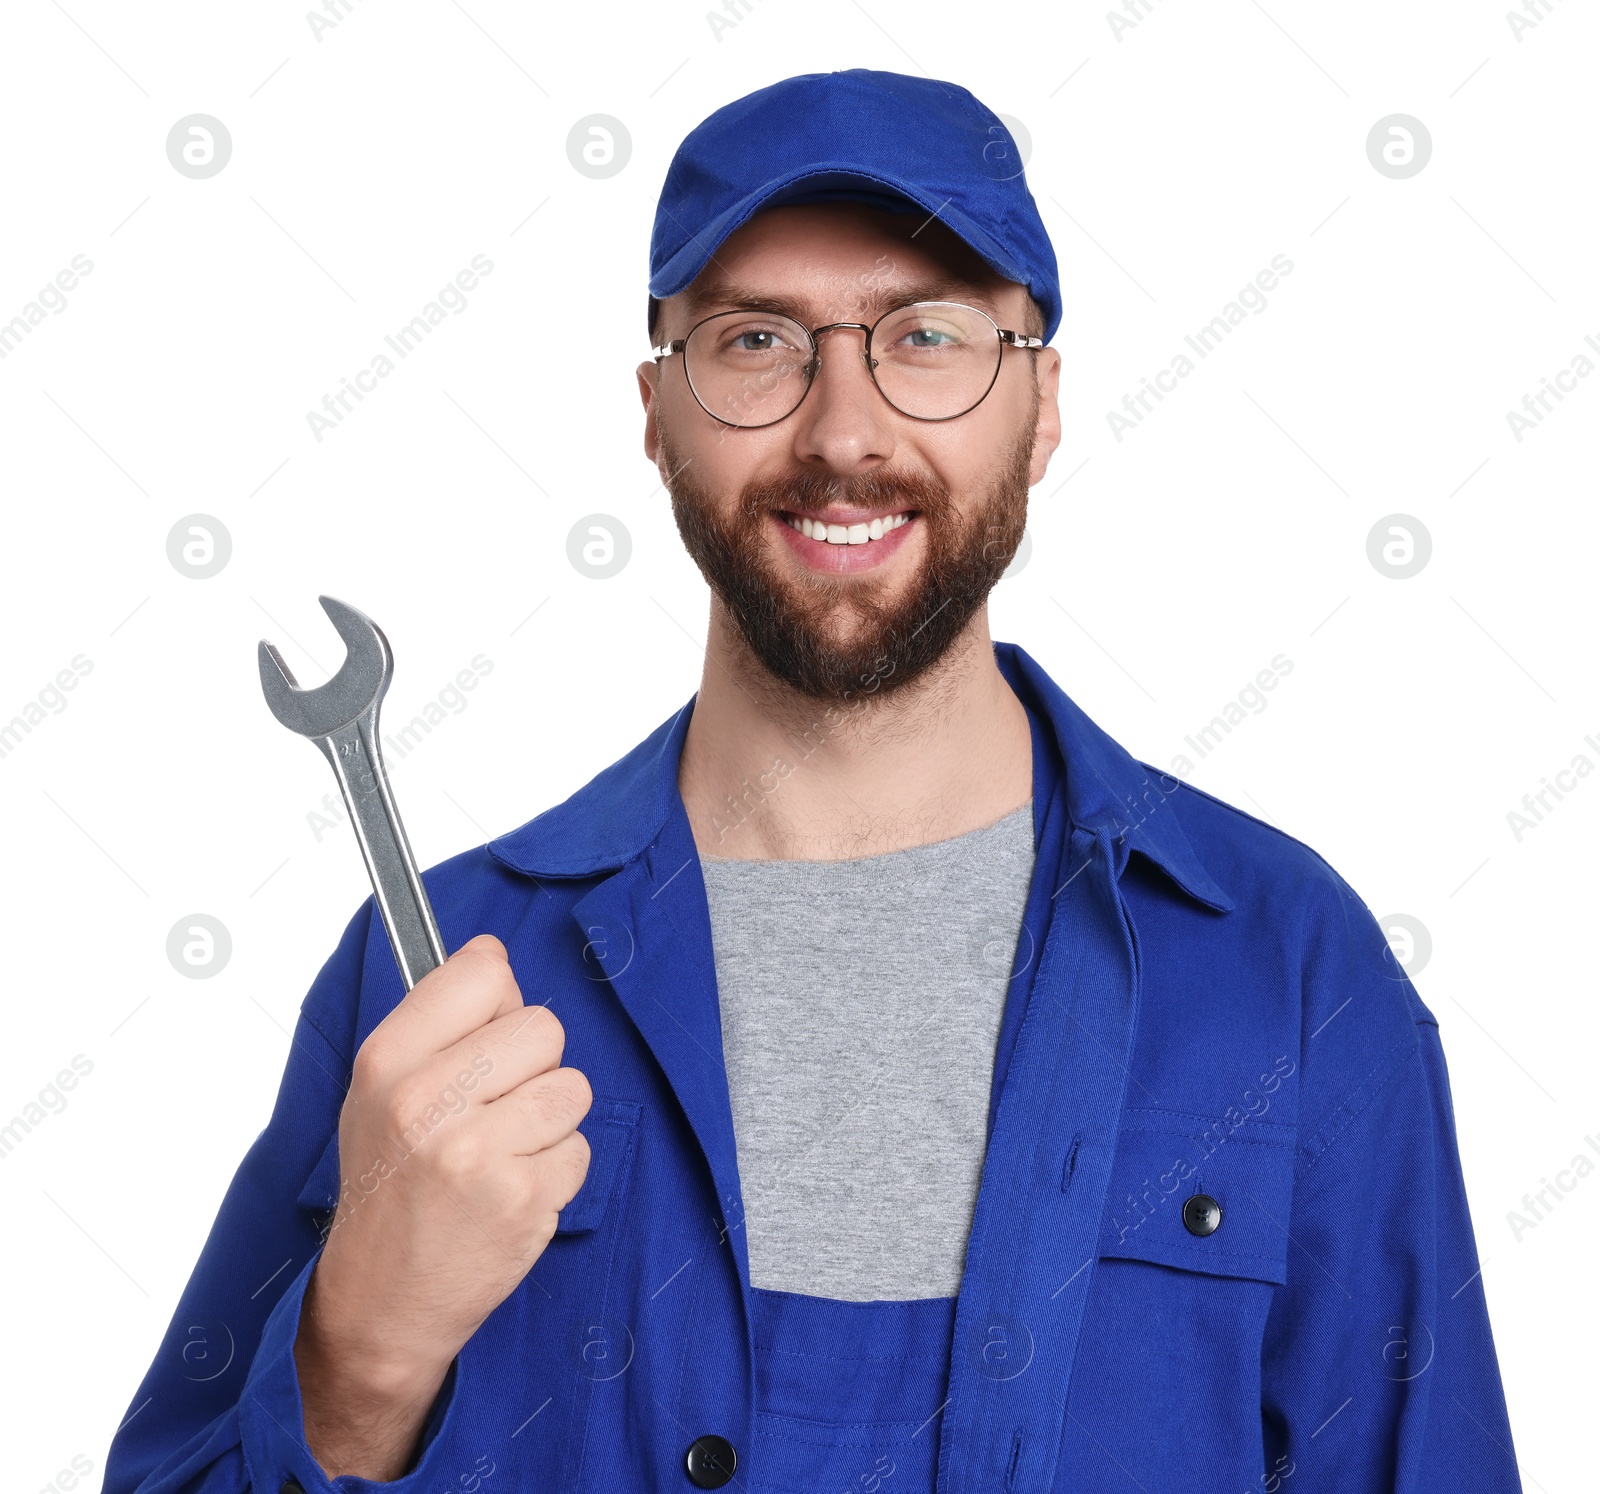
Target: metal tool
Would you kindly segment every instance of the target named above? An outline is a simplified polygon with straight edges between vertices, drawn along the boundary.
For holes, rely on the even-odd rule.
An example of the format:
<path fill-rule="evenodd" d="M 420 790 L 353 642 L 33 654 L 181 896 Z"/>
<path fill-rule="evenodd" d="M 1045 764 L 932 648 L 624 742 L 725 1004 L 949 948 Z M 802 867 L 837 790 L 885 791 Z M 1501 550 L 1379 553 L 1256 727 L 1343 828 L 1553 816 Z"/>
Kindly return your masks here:
<path fill-rule="evenodd" d="M 382 630 L 359 610 L 324 594 L 318 601 L 347 646 L 347 657 L 338 672 L 323 686 L 302 690 L 275 647 L 264 639 L 258 645 L 258 664 L 266 702 L 280 724 L 312 740 L 332 764 L 372 881 L 375 898 L 407 991 L 446 957 L 434 914 L 422 883 L 384 769 L 379 741 L 378 712 L 392 676 L 394 657 Z"/>

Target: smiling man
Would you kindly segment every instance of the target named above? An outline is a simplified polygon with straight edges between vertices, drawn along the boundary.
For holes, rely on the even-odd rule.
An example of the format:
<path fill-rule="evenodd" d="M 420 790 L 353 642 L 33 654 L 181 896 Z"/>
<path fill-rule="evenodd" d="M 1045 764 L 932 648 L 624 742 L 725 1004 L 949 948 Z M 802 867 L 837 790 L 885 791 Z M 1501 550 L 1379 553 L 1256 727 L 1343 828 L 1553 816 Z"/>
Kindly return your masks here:
<path fill-rule="evenodd" d="M 1351 887 L 1302 843 L 1144 765 L 1094 724 L 1022 648 L 990 639 L 986 599 L 1017 553 L 1028 505 L 1060 437 L 1057 264 L 1004 125 L 964 88 L 858 69 L 792 78 L 719 109 L 684 140 L 666 177 L 651 247 L 650 358 L 638 370 L 648 452 L 711 594 L 704 675 L 685 706 L 563 804 L 425 874 L 451 958 L 406 994 L 369 900 L 306 996 L 276 1109 L 243 1164 L 107 1465 L 112 1493 L 746 1490 L 788 1494 L 1120 1494 L 1127 1489 L 1511 1494 L 1519 1485 L 1467 1208 L 1438 1027 Z"/>
<path fill-rule="evenodd" d="M 1061 433 L 1056 397 L 1060 355 L 1042 345 L 1043 313 L 1023 285 L 1002 279 L 937 218 L 852 201 L 770 206 L 733 231 L 690 285 L 655 311 L 658 361 L 640 367 L 648 453 L 662 469 L 682 538 L 713 591 L 706 663 L 678 774 L 700 850 L 745 859 L 834 860 L 936 841 L 992 823 L 1028 800 L 1032 760 L 1027 713 L 996 665 L 984 604 L 1022 540 L 1029 487 L 1040 480 Z M 786 787 L 741 819 L 738 845 L 729 850 L 729 788 L 777 771 Z"/>

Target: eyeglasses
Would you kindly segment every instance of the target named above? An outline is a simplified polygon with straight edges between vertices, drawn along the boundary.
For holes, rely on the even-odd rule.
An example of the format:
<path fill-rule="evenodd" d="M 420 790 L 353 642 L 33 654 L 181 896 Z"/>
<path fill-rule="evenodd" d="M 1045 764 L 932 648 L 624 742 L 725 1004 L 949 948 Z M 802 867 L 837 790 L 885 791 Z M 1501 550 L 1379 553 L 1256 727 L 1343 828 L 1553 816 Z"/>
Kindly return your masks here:
<path fill-rule="evenodd" d="M 698 322 L 685 337 L 651 348 L 656 362 L 682 353 L 687 382 L 699 405 L 718 422 L 738 428 L 760 428 L 781 421 L 800 407 L 820 368 L 819 337 L 832 330 L 861 330 L 866 334 L 862 356 L 880 393 L 895 410 L 919 421 L 945 421 L 964 415 L 981 403 L 996 383 L 1005 346 L 1042 349 L 1044 340 L 999 327 L 986 313 L 959 302 L 921 302 L 890 309 L 872 325 L 844 321 L 811 329 L 785 315 L 746 308 L 714 314 Z"/>

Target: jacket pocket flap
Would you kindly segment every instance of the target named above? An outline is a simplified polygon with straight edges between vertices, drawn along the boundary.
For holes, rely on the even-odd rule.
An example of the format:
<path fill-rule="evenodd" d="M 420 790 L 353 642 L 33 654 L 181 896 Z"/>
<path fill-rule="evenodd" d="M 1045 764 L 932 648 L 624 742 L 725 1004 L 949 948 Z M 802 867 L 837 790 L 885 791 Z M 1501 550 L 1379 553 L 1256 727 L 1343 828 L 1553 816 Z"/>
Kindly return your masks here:
<path fill-rule="evenodd" d="M 558 1215 L 557 1233 L 574 1233 L 594 1229 L 604 1214 L 631 1153 L 642 1105 L 636 1102 L 596 1098 L 578 1127 L 590 1143 L 591 1155 L 588 1172 L 578 1193 Z M 338 1136 L 336 1129 L 297 1199 L 298 1206 L 309 1211 L 331 1211 L 337 1207 L 340 1179 Z"/>
<path fill-rule="evenodd" d="M 1099 1256 L 1136 1260 L 1215 1275 L 1248 1277 L 1280 1285 L 1287 1280 L 1288 1233 L 1296 1139 L 1295 1128 L 1246 1117 L 1242 1125 L 1176 1112 L 1147 1110 L 1125 1112 L 1110 1184 L 1099 1247 Z M 1211 1234 L 1197 1235 L 1184 1223 L 1185 1201 L 1203 1193 L 1216 1201 L 1221 1215 Z"/>
<path fill-rule="evenodd" d="M 578 1192 L 558 1216 L 556 1233 L 575 1233 L 595 1229 L 604 1216 L 630 1161 L 642 1107 L 639 1102 L 596 1098 L 578 1128 L 590 1143 L 591 1153 L 588 1171 Z"/>

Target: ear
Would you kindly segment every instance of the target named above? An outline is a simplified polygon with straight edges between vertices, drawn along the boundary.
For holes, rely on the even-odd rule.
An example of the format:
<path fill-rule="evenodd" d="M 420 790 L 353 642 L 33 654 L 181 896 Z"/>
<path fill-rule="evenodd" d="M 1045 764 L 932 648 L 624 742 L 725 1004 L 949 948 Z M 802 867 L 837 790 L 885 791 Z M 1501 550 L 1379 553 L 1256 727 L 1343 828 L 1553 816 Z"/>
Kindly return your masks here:
<path fill-rule="evenodd" d="M 636 375 L 640 394 L 645 413 L 644 438 L 644 452 L 652 463 L 658 462 L 659 438 L 655 407 L 658 391 L 659 365 L 652 360 L 648 360 L 637 366 Z"/>
<path fill-rule="evenodd" d="M 1054 347 L 1048 347 L 1037 353 L 1038 420 L 1031 460 L 1029 482 L 1031 487 L 1042 481 L 1051 457 L 1059 445 L 1062 433 L 1058 396 L 1061 355 Z"/>

